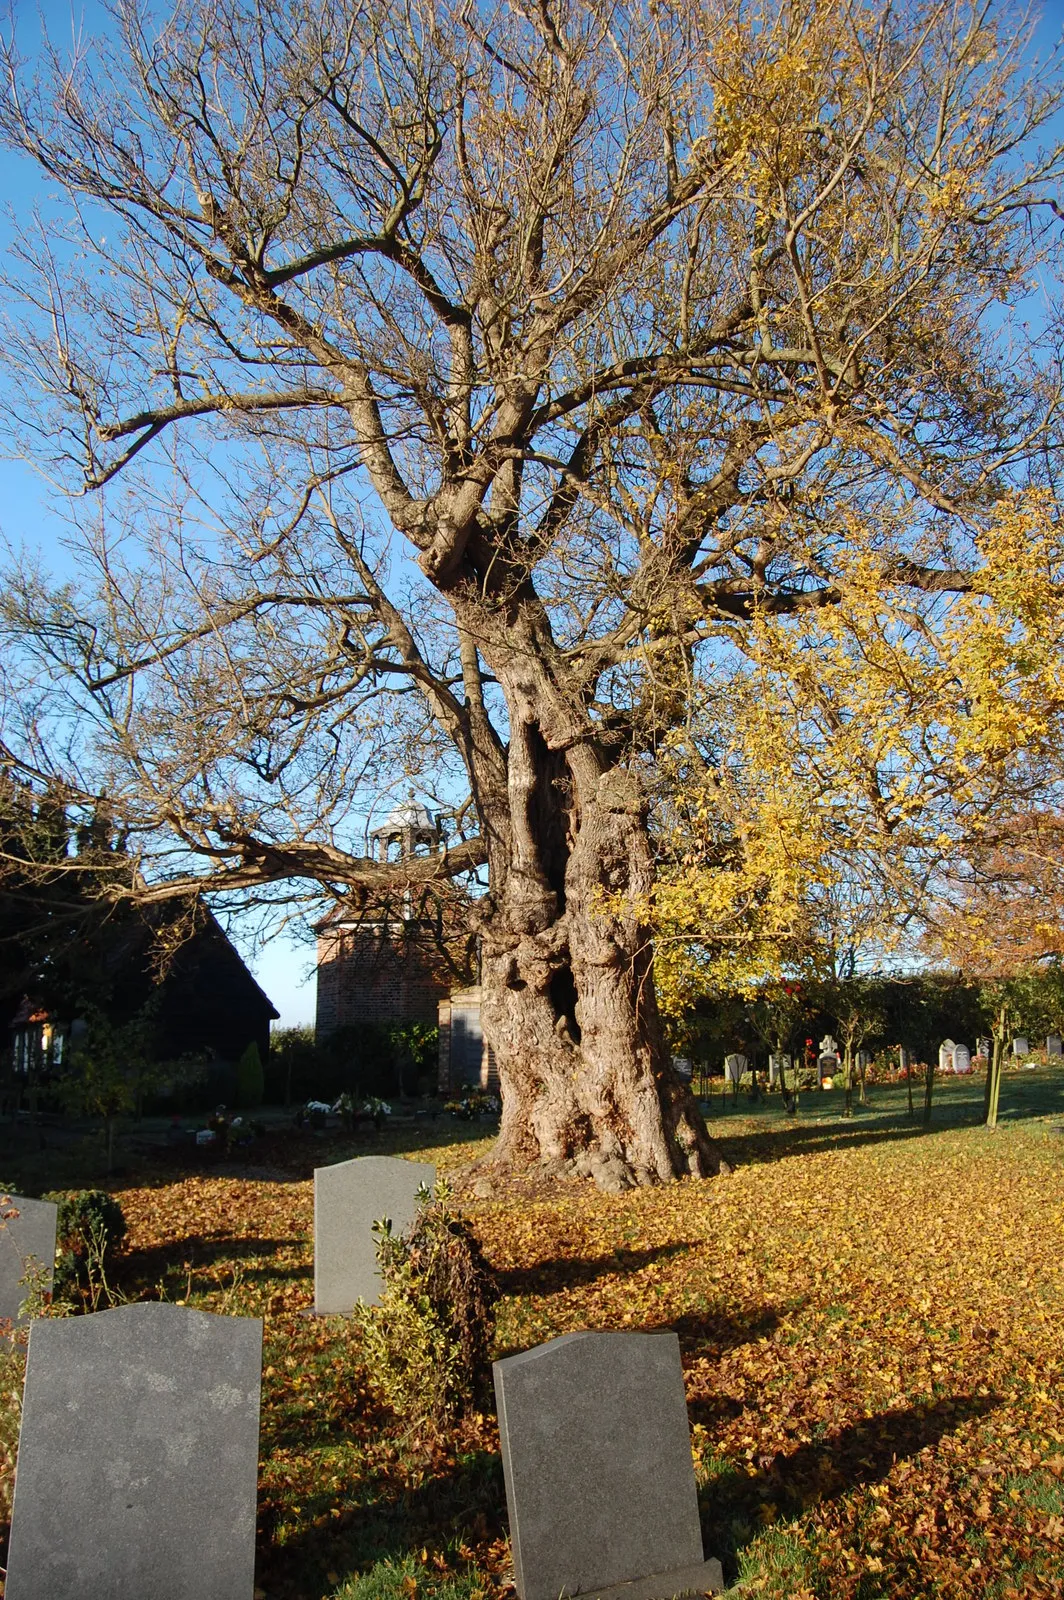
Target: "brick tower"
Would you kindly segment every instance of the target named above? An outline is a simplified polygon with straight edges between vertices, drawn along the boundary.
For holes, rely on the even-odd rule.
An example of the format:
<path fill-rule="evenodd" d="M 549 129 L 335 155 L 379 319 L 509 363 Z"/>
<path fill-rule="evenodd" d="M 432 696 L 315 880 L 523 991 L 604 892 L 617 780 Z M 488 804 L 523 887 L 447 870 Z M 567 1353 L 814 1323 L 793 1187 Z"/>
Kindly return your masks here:
<path fill-rule="evenodd" d="M 441 928 L 427 896 L 416 906 L 409 890 L 394 902 L 363 912 L 338 907 L 317 925 L 317 984 L 316 1031 L 319 1039 L 344 1026 L 362 1023 L 436 1022 L 439 1001 L 448 994 L 453 980 L 440 951 Z M 409 800 L 396 808 L 370 837 L 373 857 L 383 862 L 439 852 L 441 837 L 439 822 L 410 792 Z"/>

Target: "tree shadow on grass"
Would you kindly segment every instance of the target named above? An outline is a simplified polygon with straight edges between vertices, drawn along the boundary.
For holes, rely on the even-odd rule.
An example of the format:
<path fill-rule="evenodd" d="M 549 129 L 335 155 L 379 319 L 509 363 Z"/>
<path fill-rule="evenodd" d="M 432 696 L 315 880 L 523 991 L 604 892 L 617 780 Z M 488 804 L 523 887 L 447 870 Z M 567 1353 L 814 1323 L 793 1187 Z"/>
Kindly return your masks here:
<path fill-rule="evenodd" d="M 421 1550 L 450 1552 L 453 1566 L 463 1564 L 460 1548 L 504 1538 L 507 1532 L 501 1460 L 496 1453 L 481 1450 L 463 1455 L 414 1486 L 404 1488 L 382 1473 L 370 1472 L 360 1479 L 356 1504 L 349 1503 L 337 1516 L 337 1492 L 324 1481 L 322 1489 L 304 1500 L 301 1509 L 303 1525 L 281 1543 L 276 1542 L 271 1517 L 261 1517 L 255 1580 L 273 1600 L 317 1600 L 335 1586 L 331 1573 L 342 1577 L 386 1560 L 398 1561 Z M 305 1441 L 304 1450 L 314 1447 Z"/>
<path fill-rule="evenodd" d="M 951 1082 L 935 1096 L 930 1126 L 922 1123 L 922 1084 L 915 1094 L 915 1118 L 908 1118 L 904 1097 L 897 1085 L 876 1088 L 866 1106 L 855 1105 L 853 1120 L 843 1118 L 837 1096 L 804 1096 L 798 1119 L 786 1118 L 777 1100 L 759 1109 L 751 1105 L 737 1108 L 735 1132 L 728 1126 L 733 1113 L 710 1118 L 710 1134 L 727 1158 L 737 1164 L 775 1163 L 792 1155 L 932 1137 L 940 1133 L 979 1128 L 983 1121 L 983 1079 L 977 1076 L 956 1084 Z M 1053 1071 L 1028 1080 L 1012 1074 L 1003 1086 L 999 1122 L 1012 1125 L 1064 1111 L 1064 1072 Z"/>
<path fill-rule="evenodd" d="M 227 1261 L 240 1262 L 261 1258 L 261 1267 L 240 1271 L 243 1281 L 252 1285 L 261 1278 L 263 1283 L 277 1279 L 311 1278 L 313 1270 L 309 1263 L 280 1264 L 274 1253 L 280 1249 L 298 1248 L 300 1241 L 284 1238 L 244 1237 L 239 1238 L 223 1235 L 190 1235 L 178 1241 L 161 1242 L 157 1246 L 129 1251 L 120 1256 L 116 1263 L 116 1278 L 122 1286 L 150 1287 L 166 1276 L 191 1270 L 195 1272 Z"/>
<path fill-rule="evenodd" d="M 359 1480 L 355 1502 L 347 1488 L 345 1507 L 337 1507 L 338 1494 L 322 1473 L 322 1488 L 302 1498 L 302 1525 L 281 1543 L 275 1541 L 276 1521 L 268 1512 L 261 1519 L 257 1580 L 273 1600 L 316 1600 L 331 1587 L 330 1572 L 343 1576 L 387 1560 L 397 1562 L 424 1549 L 449 1551 L 460 1564 L 474 1544 L 483 1545 L 506 1536 L 505 1499 L 499 1456 L 480 1450 L 453 1458 L 420 1482 L 406 1488 L 383 1468 L 368 1470 Z M 858 1421 L 763 1463 L 752 1476 L 736 1465 L 715 1474 L 699 1493 L 705 1550 L 723 1560 L 729 1580 L 736 1576 L 739 1553 L 762 1528 L 761 1509 L 770 1500 L 786 1519 L 810 1511 L 821 1499 L 884 1479 L 896 1462 L 934 1445 L 960 1423 L 986 1414 L 999 1403 L 999 1396 L 956 1395 Z M 300 1447 L 308 1453 L 336 1441 L 336 1431 L 310 1421 Z"/>
<path fill-rule="evenodd" d="M 731 1135 L 714 1131 L 714 1141 L 734 1166 L 773 1164 L 791 1157 L 827 1151 L 840 1151 L 926 1137 L 945 1130 L 911 1125 L 869 1128 L 851 1124 L 828 1129 L 822 1126 L 793 1126 L 780 1133 L 760 1132 Z"/>
<path fill-rule="evenodd" d="M 544 1295 L 588 1284 L 604 1277 L 634 1273 L 655 1262 L 668 1259 L 704 1245 L 704 1239 L 690 1239 L 638 1250 L 629 1250 L 622 1247 L 596 1256 L 558 1256 L 546 1258 L 527 1267 L 496 1271 L 496 1280 L 501 1293 L 508 1296 Z"/>
<path fill-rule="evenodd" d="M 826 1433 L 825 1437 L 761 1462 L 757 1472 L 749 1473 L 734 1464 L 716 1474 L 699 1491 L 705 1548 L 722 1559 L 732 1578 L 737 1571 L 737 1554 L 762 1527 L 760 1512 L 770 1502 L 786 1520 L 803 1514 L 823 1499 L 884 1479 L 899 1459 L 908 1458 L 935 1444 L 959 1424 L 986 1415 L 1001 1403 L 1001 1395 L 957 1394 L 896 1410 L 886 1411 Z"/>

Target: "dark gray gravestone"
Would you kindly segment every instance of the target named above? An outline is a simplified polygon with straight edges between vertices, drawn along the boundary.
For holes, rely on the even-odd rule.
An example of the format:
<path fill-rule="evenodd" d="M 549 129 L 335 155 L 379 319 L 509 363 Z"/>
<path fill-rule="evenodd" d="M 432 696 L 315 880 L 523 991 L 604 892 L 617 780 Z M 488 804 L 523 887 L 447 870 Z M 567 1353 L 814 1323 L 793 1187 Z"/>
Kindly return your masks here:
<path fill-rule="evenodd" d="M 570 1334 L 493 1365 L 517 1591 L 522 1600 L 558 1600 L 558 1596 L 617 1596 L 617 1600 L 667 1600 L 686 1592 L 705 1593 L 723 1589 L 720 1563 L 704 1559 L 678 1340 L 675 1334 L 589 1333 Z"/>
<path fill-rule="evenodd" d="M 36 1266 L 43 1270 L 43 1287 L 50 1292 L 53 1280 L 56 1245 L 57 1206 L 54 1202 L 26 1199 L 20 1196 L 0 1194 L 0 1321 L 19 1322 L 19 1306 L 27 1298 L 28 1288 L 25 1280 Z"/>
<path fill-rule="evenodd" d="M 373 1223 L 389 1218 L 396 1234 L 404 1233 L 415 1219 L 418 1187 L 432 1188 L 437 1177 L 434 1165 L 384 1157 L 363 1157 L 314 1170 L 314 1256 L 315 1312 L 320 1315 L 349 1314 L 358 1299 L 372 1305 L 379 1297 L 381 1282 L 377 1264 Z"/>
<path fill-rule="evenodd" d="M 38 1320 L 31 1324 L 5 1600 L 253 1600 L 262 1322 L 145 1302 L 75 1319 Z"/>
<path fill-rule="evenodd" d="M 1059 1034 L 1050 1034 L 1046 1040 L 1046 1051 L 1047 1057 L 1059 1057 L 1064 1055 L 1064 1041 Z"/>

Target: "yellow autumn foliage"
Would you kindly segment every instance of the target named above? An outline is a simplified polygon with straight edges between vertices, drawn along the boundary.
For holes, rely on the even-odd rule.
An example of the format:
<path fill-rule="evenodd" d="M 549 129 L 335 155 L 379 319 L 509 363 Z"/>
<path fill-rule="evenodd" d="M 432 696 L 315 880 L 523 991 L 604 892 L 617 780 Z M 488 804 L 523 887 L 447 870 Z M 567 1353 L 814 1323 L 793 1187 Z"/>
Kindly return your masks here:
<path fill-rule="evenodd" d="M 945 899 L 988 830 L 1043 807 L 1061 770 L 1064 726 L 1064 531 L 1049 493 L 1035 490 L 1000 497 L 976 534 L 972 581 L 966 592 L 914 597 L 886 574 L 874 530 L 849 527 L 838 604 L 788 617 L 758 616 L 744 638 L 744 651 L 713 661 L 687 727 L 672 738 L 660 761 L 659 844 L 666 864 L 655 897 L 656 975 L 663 1012 L 678 1019 L 699 995 L 752 987 L 784 972 L 834 964 L 842 947 L 880 959 L 925 925 L 937 898 Z"/>

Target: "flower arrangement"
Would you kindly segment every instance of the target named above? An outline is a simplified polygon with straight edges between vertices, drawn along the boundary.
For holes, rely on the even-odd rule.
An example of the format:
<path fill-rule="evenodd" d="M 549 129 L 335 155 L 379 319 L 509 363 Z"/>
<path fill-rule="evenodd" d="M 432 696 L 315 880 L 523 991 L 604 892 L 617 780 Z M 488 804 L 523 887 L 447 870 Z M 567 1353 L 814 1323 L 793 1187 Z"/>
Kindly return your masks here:
<path fill-rule="evenodd" d="M 472 1120 L 482 1115 L 497 1115 L 502 1107 L 497 1096 L 474 1090 L 463 1098 L 445 1102 L 444 1110 L 454 1116 L 463 1120 Z"/>

